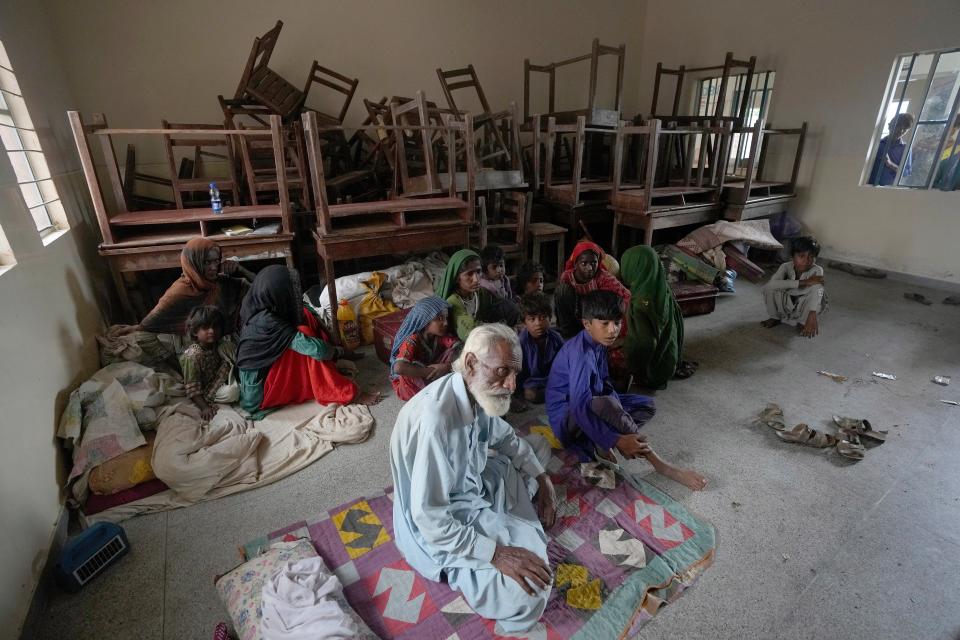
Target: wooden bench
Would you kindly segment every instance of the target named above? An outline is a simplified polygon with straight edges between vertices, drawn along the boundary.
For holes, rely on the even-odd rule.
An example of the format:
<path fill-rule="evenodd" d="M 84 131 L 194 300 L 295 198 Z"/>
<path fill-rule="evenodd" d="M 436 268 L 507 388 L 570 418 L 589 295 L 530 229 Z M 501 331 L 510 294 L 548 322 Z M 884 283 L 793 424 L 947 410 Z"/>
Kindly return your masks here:
<path fill-rule="evenodd" d="M 741 133 L 751 134 L 749 155 L 744 176 L 727 177 L 723 195 L 725 204 L 723 216 L 727 220 L 736 221 L 760 218 L 785 212 L 796 197 L 796 185 L 803 153 L 808 123 L 803 122 L 799 128 L 785 129 L 777 129 L 765 126 L 763 121 L 759 120 L 754 127 L 741 129 Z M 796 147 L 789 179 L 782 181 L 765 180 L 764 176 L 771 172 L 766 166 L 769 153 L 770 140 L 780 137 L 784 138 L 796 136 Z"/>
<path fill-rule="evenodd" d="M 724 178 L 723 166 L 729 146 L 731 125 L 690 127 L 662 129 L 660 120 L 654 119 L 641 126 L 622 125 L 617 128 L 613 188 L 609 203 L 615 217 L 610 253 L 619 257 L 619 230 L 621 226 L 643 230 L 643 243 L 651 246 L 654 230 L 716 221 L 722 210 L 721 196 Z M 679 177 L 673 175 L 673 167 L 659 160 L 660 148 L 673 148 L 678 140 L 685 151 Z M 625 165 L 626 159 L 635 163 L 631 166 Z"/>
<path fill-rule="evenodd" d="M 114 136 L 175 136 L 179 139 L 194 137 L 210 139 L 211 130 L 206 128 L 192 129 L 110 129 L 103 114 L 93 114 L 90 125 L 85 124 L 79 112 L 69 111 L 68 116 L 84 175 L 103 240 L 99 247 L 99 254 L 107 258 L 124 313 L 130 321 L 135 321 L 135 314 L 130 302 L 123 273 L 179 267 L 179 250 L 191 237 L 205 236 L 221 245 L 224 257 L 235 256 L 243 260 L 282 259 L 291 267 L 293 234 L 284 172 L 280 171 L 281 177 L 280 202 L 272 205 L 223 207 L 223 213 L 215 214 L 209 207 L 164 209 L 141 211 L 128 211 L 114 145 Z M 115 211 L 109 214 L 87 137 L 99 138 L 115 205 Z M 277 232 L 268 234 L 227 235 L 223 228 L 236 224 L 262 228 L 264 221 L 278 224 Z M 275 162 L 281 166 L 283 142 L 280 117 L 275 115 L 269 119 Z M 263 135 L 263 132 L 223 129 L 216 129 L 217 135 L 232 136 Z"/>
<path fill-rule="evenodd" d="M 314 112 L 307 112 L 302 115 L 313 186 L 317 203 L 316 210 L 317 224 L 313 234 L 316 251 L 322 263 L 331 309 L 337 309 L 335 262 L 340 260 L 431 251 L 449 247 L 463 248 L 468 245 L 470 230 L 474 223 L 474 193 L 470 189 L 466 199 L 459 198 L 453 185 L 446 193 L 425 197 L 399 196 L 386 200 L 337 204 L 328 204 L 320 136 L 332 127 L 320 125 Z M 421 130 L 426 134 L 434 130 L 447 139 L 450 148 L 456 148 L 458 134 L 460 145 L 473 132 L 469 125 L 450 124 L 446 127 L 423 125 L 403 125 L 404 130 Z M 372 131 L 384 129 L 392 133 L 401 126 L 377 124 L 365 127 Z M 334 312 L 331 319 L 333 333 L 339 341 L 338 323 Z M 399 173 L 395 171 L 394 195 L 399 191 Z M 393 146 L 393 154 L 403 147 L 402 143 Z M 453 163 L 449 163 L 449 173 L 453 174 Z M 451 174 L 450 185 L 456 182 Z"/>

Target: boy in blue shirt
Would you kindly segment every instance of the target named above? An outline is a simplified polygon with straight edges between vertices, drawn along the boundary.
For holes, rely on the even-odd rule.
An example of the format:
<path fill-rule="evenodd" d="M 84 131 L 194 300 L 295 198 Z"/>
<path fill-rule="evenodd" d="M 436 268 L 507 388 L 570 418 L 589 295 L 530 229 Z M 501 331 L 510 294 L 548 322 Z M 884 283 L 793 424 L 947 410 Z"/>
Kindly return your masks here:
<path fill-rule="evenodd" d="M 610 381 L 606 350 L 619 338 L 623 313 L 620 296 L 610 291 L 594 291 L 580 298 L 583 330 L 564 344 L 554 360 L 548 379 L 546 394 L 546 408 L 553 431 L 564 446 L 575 450 L 585 462 L 597 456 L 611 462 L 615 461 L 614 448 L 626 459 L 645 457 L 656 471 L 694 490 L 702 490 L 708 481 L 694 471 L 673 466 L 658 456 L 638 430 L 655 414 L 653 399 L 642 395 L 617 393 Z"/>
<path fill-rule="evenodd" d="M 523 354 L 522 369 L 517 380 L 518 394 L 521 388 L 524 401 L 536 404 L 543 404 L 547 379 L 554 359 L 563 345 L 563 339 L 559 333 L 551 327 L 552 307 L 550 300 L 545 294 L 538 292 L 522 296 L 520 303 L 521 315 L 525 327 L 520 331 L 519 338 Z"/>

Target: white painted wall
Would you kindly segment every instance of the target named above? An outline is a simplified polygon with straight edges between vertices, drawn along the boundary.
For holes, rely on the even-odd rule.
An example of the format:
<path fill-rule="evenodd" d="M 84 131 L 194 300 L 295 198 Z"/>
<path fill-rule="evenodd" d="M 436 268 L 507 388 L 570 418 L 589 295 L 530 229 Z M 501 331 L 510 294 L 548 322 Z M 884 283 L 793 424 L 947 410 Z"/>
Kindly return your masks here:
<path fill-rule="evenodd" d="M 71 229 L 44 247 L 21 196 L 8 158 L 0 151 L 0 223 L 18 264 L 0 276 L 0 511 L 0 637 L 17 637 L 61 511 L 61 487 L 65 474 L 55 438 L 56 425 L 68 392 L 97 368 L 97 351 L 94 336 L 101 326 L 96 280 L 101 288 L 108 279 L 87 267 L 95 264 L 95 229 L 90 229 L 90 210 L 64 113 L 74 105 L 54 47 L 45 14 L 38 4 L 25 1 L 0 4 L 0 38 L 8 52 L 71 223 Z"/>
<path fill-rule="evenodd" d="M 776 84 L 770 115 L 773 125 L 790 126 L 807 119 L 811 128 L 801 179 L 803 191 L 794 211 L 820 240 L 827 255 L 895 271 L 960 283 L 960 193 L 920 192 L 858 186 L 893 61 L 899 53 L 960 46 L 960 4 L 955 0 L 926 0 L 912 4 L 888 0 L 859 1 L 815 0 L 799 3 L 788 0 L 729 0 L 709 5 L 691 0 L 648 0 L 645 14 L 639 104 L 649 114 L 656 61 L 668 67 L 721 64 L 728 49 L 741 59 L 756 54 L 759 67 L 776 70 Z"/>
<path fill-rule="evenodd" d="M 284 23 L 270 66 L 296 86 L 302 87 L 313 60 L 361 81 L 346 123 L 359 123 L 366 115 L 361 100 L 393 95 L 410 96 L 420 88 L 428 98 L 445 105 L 435 68 L 451 69 L 474 65 L 492 108 L 503 109 L 513 100 L 523 109 L 523 58 L 542 64 L 588 53 L 594 36 L 609 45 L 627 44 L 626 108 L 632 114 L 636 109 L 642 6 L 637 0 L 605 0 L 595 4 L 575 0 L 477 1 L 409 0 L 404 2 L 257 0 L 238 0 L 227 3 L 210 0 L 171 0 L 156 2 L 46 0 L 73 92 L 85 113 L 103 111 L 113 127 L 158 126 L 162 117 L 175 122 L 222 122 L 217 95 L 233 96 L 253 41 L 281 19 Z M 578 69 L 557 78 L 560 106 L 572 107 L 584 102 L 590 64 L 582 62 Z M 616 67 L 612 61 L 603 78 L 613 78 Z M 546 82 L 541 87 L 546 100 Z"/>

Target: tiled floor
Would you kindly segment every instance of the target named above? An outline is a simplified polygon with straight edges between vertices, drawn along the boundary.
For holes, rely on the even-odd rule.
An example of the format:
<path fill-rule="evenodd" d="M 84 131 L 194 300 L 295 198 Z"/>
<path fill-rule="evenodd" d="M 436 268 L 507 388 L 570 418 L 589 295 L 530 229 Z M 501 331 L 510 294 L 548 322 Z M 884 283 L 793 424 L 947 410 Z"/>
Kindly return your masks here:
<path fill-rule="evenodd" d="M 656 475 L 648 478 L 717 527 L 718 545 L 715 563 L 680 600 L 662 610 L 641 633 L 642 638 L 900 639 L 907 638 L 960 638 L 960 462 L 960 407 L 939 403 L 940 398 L 960 400 L 960 308 L 939 304 L 946 293 L 827 271 L 831 307 L 822 319 L 822 335 L 811 342 L 797 337 L 789 327 L 761 330 L 762 307 L 757 286 L 738 281 L 736 295 L 721 300 L 715 314 L 687 319 L 687 356 L 702 362 L 697 375 L 658 394 L 658 415 L 646 430 L 661 453 L 705 472 L 712 481 L 707 491 L 696 495 Z M 255 536 L 314 515 L 358 495 L 379 490 L 390 483 L 387 445 L 399 402 L 392 396 L 373 410 L 379 423 L 370 441 L 338 449 L 305 470 L 274 485 L 185 509 L 124 522 L 134 551 L 78 595 L 53 594 L 38 638 L 63 640 L 120 638 L 185 640 L 209 638 L 217 621 L 227 618 L 213 587 L 213 577 L 238 563 L 237 546 Z M 853 465 L 831 452 L 783 444 L 768 429 L 751 426 L 751 417 L 769 401 L 782 405 L 789 422 L 826 426 L 834 413 L 869 417 L 878 428 L 890 429 L 890 440 Z M 367 380 L 385 379 L 385 368 L 369 356 L 361 368 Z M 921 291 L 936 301 L 932 307 L 903 299 L 904 291 Z M 822 368 L 851 377 L 841 385 L 815 373 Z M 929 379 L 938 373 L 955 377 L 950 387 L 934 386 Z M 896 373 L 894 383 L 871 377 L 872 370 Z"/>

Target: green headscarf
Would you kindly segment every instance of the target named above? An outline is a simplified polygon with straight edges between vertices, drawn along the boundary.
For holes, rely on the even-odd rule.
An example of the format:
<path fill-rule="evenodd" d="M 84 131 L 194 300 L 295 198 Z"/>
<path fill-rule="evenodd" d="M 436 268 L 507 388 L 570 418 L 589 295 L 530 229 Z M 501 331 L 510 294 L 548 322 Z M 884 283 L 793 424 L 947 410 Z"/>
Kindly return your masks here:
<path fill-rule="evenodd" d="M 436 288 L 436 294 L 445 300 L 457 289 L 457 278 L 461 268 L 464 263 L 473 258 L 480 259 L 479 254 L 470 249 L 462 249 L 453 254 L 448 262 L 446 269 L 442 278 Z"/>
<path fill-rule="evenodd" d="M 628 330 L 624 347 L 628 366 L 640 385 L 661 390 L 673 376 L 681 357 L 684 330 L 682 315 L 667 281 L 665 270 L 655 251 L 647 245 L 639 245 L 626 250 L 621 259 L 620 276 L 631 292 L 631 303 L 627 315 Z"/>

